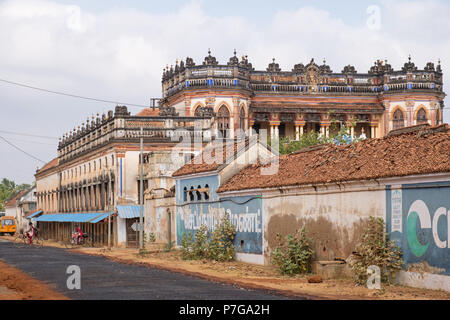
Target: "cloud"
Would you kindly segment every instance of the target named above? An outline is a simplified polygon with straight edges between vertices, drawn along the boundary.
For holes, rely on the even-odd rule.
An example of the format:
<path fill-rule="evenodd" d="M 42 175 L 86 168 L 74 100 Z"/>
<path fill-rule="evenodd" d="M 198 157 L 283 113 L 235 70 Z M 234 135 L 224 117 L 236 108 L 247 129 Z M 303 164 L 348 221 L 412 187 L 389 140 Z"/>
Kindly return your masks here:
<path fill-rule="evenodd" d="M 449 70 L 450 48 L 448 17 L 450 13 L 450 4 L 442 1 L 383 1 L 380 7 L 381 24 L 379 30 L 372 30 L 364 23 L 356 25 L 328 11 L 306 6 L 291 11 L 275 10 L 271 19 L 256 21 L 246 19 L 245 12 L 237 11 L 235 15 L 213 16 L 207 13 L 200 1 L 192 1 L 170 13 L 156 13 L 135 9 L 113 8 L 93 13 L 76 5 L 66 5 L 48 0 L 7 0 L 0 3 L 0 42 L 3 48 L 0 52 L 0 77 L 37 86 L 89 96 L 141 104 L 146 104 L 151 97 L 158 97 L 161 93 L 161 75 L 163 67 L 190 56 L 200 65 L 209 47 L 221 63 L 226 63 L 236 48 L 239 56 L 246 54 L 257 69 L 264 70 L 274 57 L 284 70 L 291 70 L 296 62 L 308 63 L 313 56 L 320 64 L 325 57 L 334 72 L 339 72 L 347 64 L 353 64 L 359 72 L 366 72 L 376 59 L 388 59 L 395 69 L 400 69 L 410 53 L 419 69 L 429 61 L 437 62 L 440 57 L 444 71 Z M 24 89 L 0 86 L 2 102 L 8 102 L 9 109 L 2 108 L 4 130 L 33 132 L 37 134 L 59 136 L 80 123 L 94 112 L 112 109 L 112 105 L 52 96 Z M 16 165 L 24 168 L 22 177 L 31 180 L 36 164 L 21 155 Z M 48 160 L 55 154 L 36 146 L 23 145 L 28 151 Z M 0 177 L 11 171 L 21 171 L 0 168 Z M 359 14 L 368 20 L 369 16 L 365 10 Z M 450 112 L 446 111 L 446 121 L 450 121 Z"/>

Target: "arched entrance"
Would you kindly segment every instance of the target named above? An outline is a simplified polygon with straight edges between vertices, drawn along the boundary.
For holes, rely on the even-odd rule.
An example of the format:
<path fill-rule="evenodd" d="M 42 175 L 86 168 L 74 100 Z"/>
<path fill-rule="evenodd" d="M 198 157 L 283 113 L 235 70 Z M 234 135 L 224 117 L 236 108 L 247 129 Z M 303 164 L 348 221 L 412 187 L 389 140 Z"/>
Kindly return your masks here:
<path fill-rule="evenodd" d="M 219 134 L 220 132 L 221 137 L 226 138 L 228 137 L 228 133 L 230 121 L 230 114 L 228 108 L 224 105 L 222 105 L 219 109 L 217 115 L 217 119 Z"/>

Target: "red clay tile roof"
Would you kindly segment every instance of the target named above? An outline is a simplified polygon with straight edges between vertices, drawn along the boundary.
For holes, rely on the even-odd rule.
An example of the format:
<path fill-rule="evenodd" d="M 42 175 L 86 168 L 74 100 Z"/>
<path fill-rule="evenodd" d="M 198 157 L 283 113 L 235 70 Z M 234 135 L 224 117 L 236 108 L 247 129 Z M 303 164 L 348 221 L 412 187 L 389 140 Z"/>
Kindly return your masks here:
<path fill-rule="evenodd" d="M 147 117 L 152 117 L 159 116 L 159 112 L 160 112 L 159 108 L 154 108 L 156 109 L 150 108 L 146 108 L 140 111 L 140 112 L 136 114 L 136 116 Z"/>
<path fill-rule="evenodd" d="M 6 202 L 4 206 L 7 207 L 13 207 L 15 206 L 17 201 L 30 190 L 23 190 L 17 193 L 11 198 Z"/>
<path fill-rule="evenodd" d="M 173 177 L 186 175 L 190 174 L 206 172 L 213 171 L 217 170 L 223 164 L 229 163 L 235 159 L 235 155 L 241 150 L 245 147 L 249 146 L 250 141 L 254 140 L 244 139 L 246 140 L 233 140 L 233 142 L 222 143 L 222 157 L 215 157 L 216 149 L 221 148 L 215 144 L 208 146 L 202 153 L 195 157 L 188 163 L 173 173 Z"/>
<path fill-rule="evenodd" d="M 382 138 L 365 140 L 361 142 L 343 146 L 327 145 L 286 155 L 280 157 L 278 173 L 274 175 L 261 175 L 261 167 L 270 165 L 255 164 L 247 167 L 234 176 L 226 183 L 217 190 L 219 192 L 287 186 L 359 180 L 444 172 L 450 173 L 450 132 L 448 124 L 434 127 L 421 126 L 405 128 Z"/>
<path fill-rule="evenodd" d="M 59 161 L 58 162 L 58 158 L 55 158 L 49 162 L 42 167 L 42 168 L 37 171 L 37 173 L 39 173 L 54 167 L 58 165 Z"/>

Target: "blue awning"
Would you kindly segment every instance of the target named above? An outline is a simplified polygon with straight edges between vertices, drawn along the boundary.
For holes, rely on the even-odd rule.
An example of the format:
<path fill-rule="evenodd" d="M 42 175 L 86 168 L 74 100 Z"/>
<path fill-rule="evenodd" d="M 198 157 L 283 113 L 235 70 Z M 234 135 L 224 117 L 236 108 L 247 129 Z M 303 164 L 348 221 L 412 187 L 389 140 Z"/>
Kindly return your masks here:
<path fill-rule="evenodd" d="M 36 211 L 32 213 L 25 218 L 30 219 L 38 215 L 39 213 L 40 215 L 43 211 L 41 210 L 37 210 L 39 211 Z"/>
<path fill-rule="evenodd" d="M 35 221 L 40 222 L 80 222 L 78 223 L 87 222 L 96 223 L 102 220 L 109 215 L 108 213 L 100 212 L 94 213 L 69 213 L 49 214 L 45 214 L 35 219 Z"/>
<path fill-rule="evenodd" d="M 113 215 L 113 212 L 109 212 L 111 213 L 103 213 L 98 216 L 95 218 L 89 221 L 91 223 L 96 223 L 103 220 L 103 219 L 107 218 L 109 214 Z"/>
<path fill-rule="evenodd" d="M 119 205 L 115 208 L 117 208 L 118 216 L 121 218 L 135 218 L 140 217 L 140 206 L 136 205 L 128 206 Z"/>

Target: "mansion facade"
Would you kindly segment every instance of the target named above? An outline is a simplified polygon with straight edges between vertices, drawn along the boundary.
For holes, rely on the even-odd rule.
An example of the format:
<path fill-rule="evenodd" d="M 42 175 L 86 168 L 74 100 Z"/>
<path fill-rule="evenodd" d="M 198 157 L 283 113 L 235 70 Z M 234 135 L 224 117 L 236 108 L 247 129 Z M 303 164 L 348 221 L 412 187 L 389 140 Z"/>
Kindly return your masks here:
<path fill-rule="evenodd" d="M 287 137 L 298 139 L 303 133 L 314 131 L 327 135 L 345 125 L 353 136 L 365 133 L 368 138 L 382 137 L 394 129 L 424 123 L 435 125 L 442 123 L 444 106 L 443 77 L 440 61 L 437 66 L 430 62 L 422 69 L 418 69 L 410 58 L 400 70 L 395 70 L 385 61 L 377 61 L 367 73 L 358 73 L 352 65 L 345 66 L 340 73 L 333 72 L 325 61 L 319 66 L 313 59 L 307 64 L 298 63 L 289 71 L 282 71 L 275 59 L 268 66 L 265 71 L 255 70 L 245 55 L 239 61 L 235 52 L 227 64 L 220 64 L 210 51 L 202 64 L 196 65 L 191 57 L 173 67 L 164 69 L 162 79 L 162 95 L 161 106 L 174 108 L 181 116 L 200 116 L 205 109 L 213 110 L 216 117 L 213 126 L 215 132 L 229 138 L 234 137 L 236 130 L 250 131 L 264 129 L 272 136 Z"/>
<path fill-rule="evenodd" d="M 106 114 L 94 116 L 64 135 L 57 146 L 58 156 L 36 172 L 36 184 L 37 210 L 43 215 L 35 219 L 42 224 L 44 237 L 63 240 L 69 237 L 74 224 L 83 223 L 96 242 L 104 244 L 107 227 L 112 218 L 112 233 L 114 244 L 132 246 L 137 244 L 135 225 L 140 214 L 140 168 L 143 164 L 144 199 L 147 219 L 145 230 L 151 230 L 157 221 L 160 230 L 167 230 L 168 238 L 175 233 L 175 215 L 165 206 L 174 205 L 175 181 L 172 174 L 201 152 L 210 141 L 222 138 L 231 139 L 266 130 L 273 137 L 287 137 L 298 140 L 302 135 L 313 131 L 328 136 L 345 126 L 353 137 L 363 134 L 370 138 L 382 137 L 394 129 L 424 123 L 435 125 L 442 124 L 444 103 L 443 76 L 440 64 L 427 63 L 423 70 L 419 70 L 410 59 L 396 72 L 387 62 L 377 61 L 367 73 L 358 73 L 353 66 L 348 65 L 339 73 L 334 73 L 326 63 L 319 65 L 312 60 L 306 65 L 296 64 L 291 71 L 282 71 L 274 59 L 263 72 L 255 70 L 246 56 L 239 60 L 235 54 L 222 66 L 210 52 L 201 65 L 196 65 L 191 57 L 164 70 L 162 80 L 162 97 L 157 106 L 146 108 L 132 116 L 126 106 L 117 106 Z M 143 138 L 143 163 L 140 160 L 140 142 Z"/>

